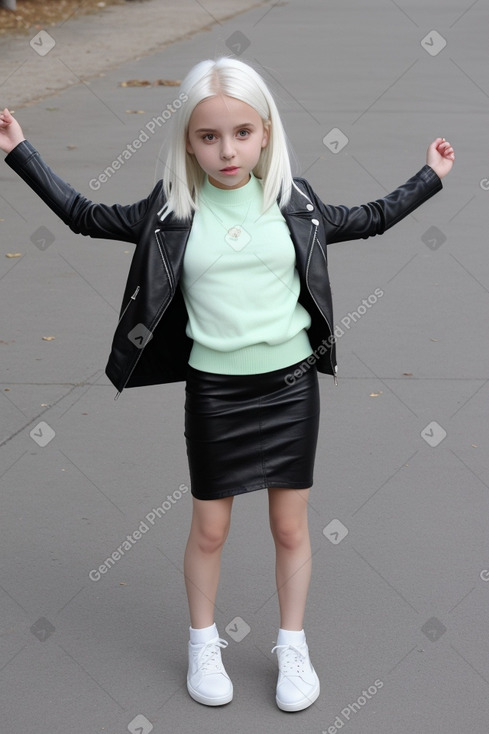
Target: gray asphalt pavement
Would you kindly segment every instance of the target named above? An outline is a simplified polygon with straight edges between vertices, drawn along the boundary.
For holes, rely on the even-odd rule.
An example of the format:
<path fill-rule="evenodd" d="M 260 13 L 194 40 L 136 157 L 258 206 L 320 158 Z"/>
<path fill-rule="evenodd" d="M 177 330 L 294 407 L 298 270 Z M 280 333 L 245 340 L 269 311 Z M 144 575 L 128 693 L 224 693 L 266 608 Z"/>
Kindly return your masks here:
<path fill-rule="evenodd" d="M 191 701 L 185 687 L 188 617 L 182 569 L 191 505 L 183 433 L 184 384 L 126 390 L 118 400 L 104 372 L 132 250 L 123 243 L 84 239 L 68 230 L 3 162 L 0 168 L 1 405 L 0 540 L 0 730 L 25 734 L 163 734 L 276 732 L 287 734 L 487 734 L 489 717 L 489 484 L 487 406 L 489 392 L 487 318 L 489 283 L 486 215 L 489 204 L 487 2 L 455 2 L 292 0 L 268 3 L 83 84 L 79 84 L 17 113 L 26 135 L 57 173 L 93 200 L 128 203 L 148 195 L 155 179 L 164 131 L 159 129 L 106 180 L 100 175 L 178 95 L 178 87 L 120 87 L 122 79 L 180 79 L 199 59 L 234 53 L 256 65 L 274 89 L 297 160 L 297 173 L 306 176 L 325 201 L 352 205 L 383 196 L 423 166 L 427 145 L 439 134 L 454 144 L 457 160 L 438 195 L 380 238 L 331 246 L 329 256 L 338 328 L 339 386 L 321 376 L 322 426 L 310 508 L 313 572 L 305 629 L 323 691 L 315 704 L 304 712 L 286 715 L 275 707 L 276 658 L 271 653 L 278 626 L 273 547 L 267 523 L 267 496 L 263 491 L 235 499 L 231 532 L 225 550 L 216 618 L 221 635 L 230 642 L 223 659 L 235 686 L 235 701 L 223 708 L 211 709 Z"/>

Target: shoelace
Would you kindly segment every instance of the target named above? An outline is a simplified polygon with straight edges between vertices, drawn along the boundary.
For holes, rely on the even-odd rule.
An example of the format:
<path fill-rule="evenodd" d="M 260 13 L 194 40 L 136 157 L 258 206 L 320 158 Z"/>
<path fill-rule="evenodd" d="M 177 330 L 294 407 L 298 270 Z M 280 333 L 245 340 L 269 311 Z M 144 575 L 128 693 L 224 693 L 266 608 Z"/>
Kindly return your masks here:
<path fill-rule="evenodd" d="M 198 667 L 204 672 L 222 672 L 222 662 L 220 656 L 220 648 L 226 648 L 229 642 L 221 638 L 217 638 L 203 645 L 202 649 L 198 652 L 197 661 Z"/>
<path fill-rule="evenodd" d="M 299 674 L 305 672 L 305 662 L 307 655 L 304 650 L 293 645 L 277 645 L 272 649 L 272 653 L 278 650 L 283 652 L 279 656 L 279 663 L 280 671 L 284 674 Z"/>

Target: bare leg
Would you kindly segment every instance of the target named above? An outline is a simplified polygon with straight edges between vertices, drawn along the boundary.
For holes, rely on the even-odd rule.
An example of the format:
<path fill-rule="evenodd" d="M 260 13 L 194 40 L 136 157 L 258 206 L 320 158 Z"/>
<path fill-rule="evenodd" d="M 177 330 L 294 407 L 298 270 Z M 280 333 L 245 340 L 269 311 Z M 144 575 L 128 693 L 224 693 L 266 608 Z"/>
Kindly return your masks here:
<path fill-rule="evenodd" d="M 200 500 L 193 498 L 193 511 L 191 527 L 184 558 L 184 570 L 191 622 L 192 628 L 203 628 L 212 625 L 214 621 L 214 610 L 219 580 L 221 553 L 229 531 L 233 496 L 216 500 Z"/>
<path fill-rule="evenodd" d="M 294 489 L 269 489 L 269 504 L 270 526 L 276 549 L 276 579 L 280 611 L 280 627 L 287 630 L 303 630 L 305 609 L 311 574 L 311 550 L 308 526 L 308 503 L 309 489 L 295 490 Z"/>

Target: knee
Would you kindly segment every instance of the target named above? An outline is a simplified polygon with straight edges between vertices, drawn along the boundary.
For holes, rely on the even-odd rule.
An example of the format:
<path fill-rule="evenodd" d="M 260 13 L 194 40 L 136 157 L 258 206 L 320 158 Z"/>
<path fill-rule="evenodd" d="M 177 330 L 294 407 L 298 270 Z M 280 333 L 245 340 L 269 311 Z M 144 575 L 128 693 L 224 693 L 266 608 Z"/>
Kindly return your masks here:
<path fill-rule="evenodd" d="M 229 524 L 208 523 L 210 524 L 200 524 L 196 534 L 196 539 L 200 551 L 207 554 L 211 554 L 217 552 L 224 546 L 229 530 Z"/>
<path fill-rule="evenodd" d="M 273 537 L 276 544 L 287 550 L 294 550 L 301 546 L 308 538 L 308 533 L 307 524 L 295 518 L 288 518 L 284 520 L 276 520 L 271 522 L 271 528 Z"/>

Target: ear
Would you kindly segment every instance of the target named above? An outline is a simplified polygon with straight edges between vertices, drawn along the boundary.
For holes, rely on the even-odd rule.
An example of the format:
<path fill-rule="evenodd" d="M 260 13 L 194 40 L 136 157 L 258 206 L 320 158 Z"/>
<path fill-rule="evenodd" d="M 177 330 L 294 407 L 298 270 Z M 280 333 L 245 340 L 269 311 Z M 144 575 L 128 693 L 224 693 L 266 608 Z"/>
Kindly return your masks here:
<path fill-rule="evenodd" d="M 194 154 L 194 151 L 189 139 L 188 133 L 187 132 L 186 139 L 186 152 L 192 155 Z"/>
<path fill-rule="evenodd" d="M 261 147 L 264 148 L 268 145 L 270 137 L 271 127 L 271 122 L 272 121 L 268 120 L 263 123 L 264 127 L 264 131 L 262 140 Z"/>

